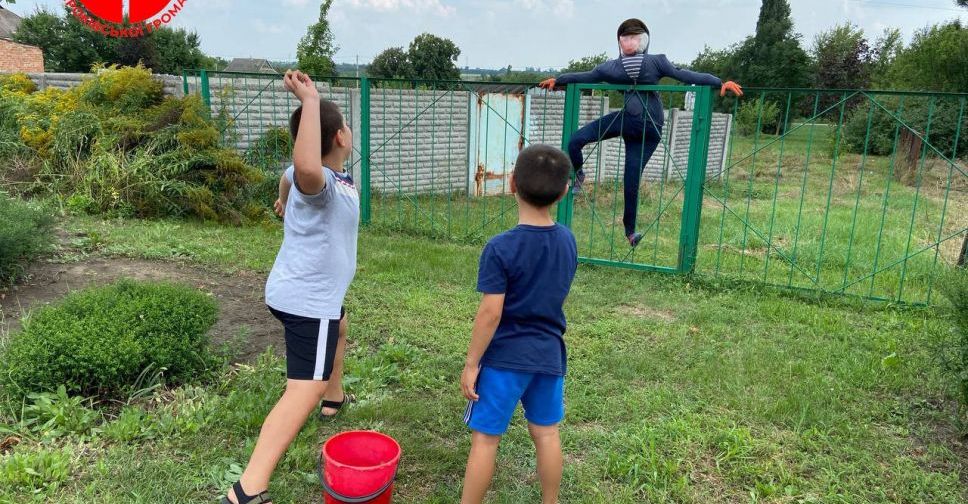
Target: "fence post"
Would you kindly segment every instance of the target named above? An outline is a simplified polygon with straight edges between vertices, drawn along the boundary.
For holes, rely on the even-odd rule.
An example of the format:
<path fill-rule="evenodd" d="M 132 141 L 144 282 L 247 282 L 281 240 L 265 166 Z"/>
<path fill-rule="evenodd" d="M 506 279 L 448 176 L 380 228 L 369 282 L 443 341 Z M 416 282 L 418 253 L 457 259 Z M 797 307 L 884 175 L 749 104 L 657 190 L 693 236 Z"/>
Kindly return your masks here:
<path fill-rule="evenodd" d="M 187 97 L 189 94 L 188 73 L 186 72 L 188 71 L 183 69 L 182 73 L 183 87 L 183 96 Z"/>
<path fill-rule="evenodd" d="M 370 80 L 365 76 L 360 78 L 360 149 L 361 153 L 360 166 L 360 174 L 361 220 L 364 225 L 371 223 L 371 188 L 370 157 L 371 153 L 370 136 L 371 103 L 370 88 Z"/>
<path fill-rule="evenodd" d="M 566 91 L 564 109 L 564 116 L 561 147 L 563 151 L 568 152 L 568 144 L 573 133 L 577 130 L 578 124 L 581 94 L 576 84 L 567 84 Z M 557 210 L 557 222 L 565 226 L 570 228 L 572 223 L 574 196 L 570 189 L 559 203 Z M 575 176 L 572 172 L 572 184 L 574 184 Z"/>
<path fill-rule="evenodd" d="M 211 97 L 210 92 L 209 79 L 207 70 L 203 69 L 200 71 L 201 89 L 201 93 L 203 102 L 208 109 L 211 114 Z"/>
<path fill-rule="evenodd" d="M 964 268 L 968 267 L 968 263 L 966 263 L 966 257 L 968 257 L 968 234 L 967 232 L 963 242 L 960 254 L 957 262 L 958 266 Z"/>
<path fill-rule="evenodd" d="M 679 273 L 692 273 L 695 268 L 697 255 L 704 184 L 705 180 L 712 115 L 712 99 L 711 88 L 705 86 L 698 88 L 694 111 L 685 184 L 683 210 L 677 269 Z"/>

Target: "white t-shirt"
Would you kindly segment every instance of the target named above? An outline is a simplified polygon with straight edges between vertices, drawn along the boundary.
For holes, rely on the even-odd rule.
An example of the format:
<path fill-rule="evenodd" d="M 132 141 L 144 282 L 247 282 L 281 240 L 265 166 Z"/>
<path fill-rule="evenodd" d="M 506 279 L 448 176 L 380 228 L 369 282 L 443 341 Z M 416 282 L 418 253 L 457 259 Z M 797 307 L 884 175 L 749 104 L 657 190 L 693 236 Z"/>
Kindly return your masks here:
<path fill-rule="evenodd" d="M 355 274 L 359 220 L 359 197 L 351 176 L 322 167 L 326 187 L 317 195 L 309 195 L 302 192 L 295 182 L 294 169 L 291 165 L 284 174 L 292 184 L 285 206 L 284 227 L 284 238 L 265 288 L 265 303 L 278 311 L 300 316 L 325 320 L 338 320 L 346 292 Z"/>

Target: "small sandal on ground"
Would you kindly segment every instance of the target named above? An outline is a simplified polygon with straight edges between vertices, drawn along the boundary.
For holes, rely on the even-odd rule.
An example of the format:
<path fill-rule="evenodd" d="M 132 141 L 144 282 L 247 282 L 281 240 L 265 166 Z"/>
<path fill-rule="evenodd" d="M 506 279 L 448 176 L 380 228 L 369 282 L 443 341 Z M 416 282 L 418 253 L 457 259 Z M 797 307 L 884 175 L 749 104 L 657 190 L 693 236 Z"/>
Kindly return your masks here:
<path fill-rule="evenodd" d="M 261 492 L 253 496 L 246 494 L 243 489 L 240 482 L 236 482 L 232 488 L 238 501 L 238 504 L 272 504 L 272 500 L 267 491 Z M 221 499 L 221 504 L 235 504 L 226 495 Z"/>
<path fill-rule="evenodd" d="M 322 420 L 330 420 L 337 416 L 341 411 L 344 406 L 356 401 L 356 398 L 352 394 L 344 393 L 344 398 L 340 401 L 335 401 L 323 400 L 320 405 L 319 416 Z M 330 415 L 323 414 L 323 408 L 335 409 L 337 412 Z"/>

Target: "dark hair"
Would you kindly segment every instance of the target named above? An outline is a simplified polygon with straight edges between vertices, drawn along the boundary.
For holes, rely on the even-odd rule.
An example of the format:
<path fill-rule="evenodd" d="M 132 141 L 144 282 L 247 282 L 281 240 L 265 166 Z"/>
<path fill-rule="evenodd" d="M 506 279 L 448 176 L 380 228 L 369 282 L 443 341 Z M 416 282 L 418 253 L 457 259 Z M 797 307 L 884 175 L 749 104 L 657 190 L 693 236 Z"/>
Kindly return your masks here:
<path fill-rule="evenodd" d="M 624 35 L 649 34 L 649 30 L 646 24 L 638 18 L 630 18 L 620 24 L 617 33 L 617 39 Z"/>
<path fill-rule="evenodd" d="M 548 207 L 558 201 L 566 189 L 572 169 L 572 165 L 569 159 L 561 150 L 549 145 L 533 145 L 522 150 L 517 159 L 514 169 L 514 178 L 518 195 L 526 202 L 540 208 Z"/>
<path fill-rule="evenodd" d="M 344 118 L 338 106 L 334 103 L 325 99 L 320 99 L 319 105 L 320 111 L 321 151 L 321 155 L 326 156 L 332 151 L 335 135 L 344 127 Z M 294 144 L 297 136 L 302 113 L 302 106 L 299 106 L 292 114 L 289 123 L 290 133 Z"/>

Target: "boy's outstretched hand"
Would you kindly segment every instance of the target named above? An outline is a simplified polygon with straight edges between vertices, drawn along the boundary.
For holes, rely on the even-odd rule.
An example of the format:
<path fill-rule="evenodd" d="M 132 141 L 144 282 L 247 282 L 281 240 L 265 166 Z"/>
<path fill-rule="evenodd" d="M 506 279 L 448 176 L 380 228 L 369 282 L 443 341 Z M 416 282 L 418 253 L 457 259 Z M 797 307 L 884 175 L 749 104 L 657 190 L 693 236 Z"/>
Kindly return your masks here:
<path fill-rule="evenodd" d="M 315 85 L 309 77 L 309 76 L 300 71 L 288 70 L 284 77 L 284 84 L 287 90 L 291 92 L 302 102 L 308 99 L 319 99 L 319 95 Z"/>
<path fill-rule="evenodd" d="M 285 213 L 285 206 L 281 200 L 282 199 L 277 199 L 274 203 L 274 210 L 277 216 L 284 219 Z"/>
<path fill-rule="evenodd" d="M 538 87 L 546 89 L 549 91 L 553 91 L 556 85 L 556 78 L 550 78 L 538 83 Z"/>
<path fill-rule="evenodd" d="M 472 401 L 477 401 L 479 397 L 475 390 L 477 380 L 480 370 L 480 366 L 475 366 L 465 365 L 461 377 L 461 387 L 464 397 Z"/>
<path fill-rule="evenodd" d="M 740 85 L 733 81 L 728 81 L 723 83 L 721 90 L 720 97 L 725 96 L 727 91 L 739 97 L 743 96 L 743 92 Z"/>

